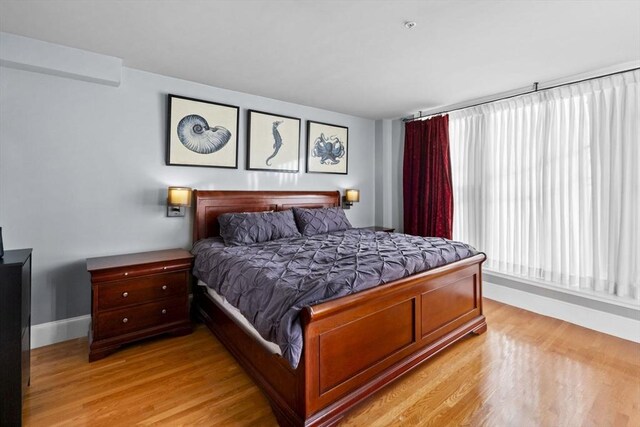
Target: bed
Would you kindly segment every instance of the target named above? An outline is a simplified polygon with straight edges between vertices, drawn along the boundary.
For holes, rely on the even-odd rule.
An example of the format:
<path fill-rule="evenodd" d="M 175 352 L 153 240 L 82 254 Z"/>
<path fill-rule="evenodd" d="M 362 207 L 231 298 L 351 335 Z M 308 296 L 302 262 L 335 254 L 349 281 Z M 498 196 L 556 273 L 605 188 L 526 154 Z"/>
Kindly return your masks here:
<path fill-rule="evenodd" d="M 302 352 L 296 368 L 277 351 L 253 332 L 225 305 L 223 299 L 203 286 L 194 286 L 194 312 L 212 331 L 244 368 L 266 395 L 280 426 L 323 426 L 336 424 L 349 409 L 390 382 L 413 369 L 435 354 L 469 334 L 479 334 L 486 331 L 486 322 L 482 313 L 481 266 L 486 257 L 481 253 L 470 257 L 359 292 L 303 308 L 298 318 L 302 331 Z M 194 195 L 194 242 L 219 235 L 218 215 L 234 212 L 284 211 L 295 207 L 312 208 L 340 206 L 340 192 L 196 191 Z"/>

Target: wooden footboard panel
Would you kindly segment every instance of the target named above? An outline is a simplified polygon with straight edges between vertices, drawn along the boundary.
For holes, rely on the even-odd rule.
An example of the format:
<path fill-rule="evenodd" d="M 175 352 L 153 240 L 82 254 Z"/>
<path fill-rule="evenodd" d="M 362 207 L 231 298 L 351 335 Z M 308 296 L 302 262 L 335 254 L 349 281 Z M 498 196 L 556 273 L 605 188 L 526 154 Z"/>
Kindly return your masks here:
<path fill-rule="evenodd" d="M 352 406 L 400 375 L 470 332 L 484 330 L 486 324 L 482 311 L 481 288 L 481 265 L 485 255 L 478 256 L 347 297 L 310 307 L 304 314 L 305 346 L 305 416 L 311 424 L 321 425 L 334 423 Z"/>

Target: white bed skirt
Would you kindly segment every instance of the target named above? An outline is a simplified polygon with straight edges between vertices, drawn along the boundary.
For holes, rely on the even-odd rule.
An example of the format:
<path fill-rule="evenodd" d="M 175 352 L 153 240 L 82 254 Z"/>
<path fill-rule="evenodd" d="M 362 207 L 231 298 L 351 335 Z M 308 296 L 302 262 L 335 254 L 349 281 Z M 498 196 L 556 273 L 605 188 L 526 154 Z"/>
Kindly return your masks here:
<path fill-rule="evenodd" d="M 214 290 L 208 287 L 204 282 L 199 280 L 197 285 L 203 286 L 219 308 L 225 312 L 239 326 L 249 334 L 267 350 L 271 353 L 282 355 L 281 351 L 278 345 L 272 342 L 265 340 L 242 314 L 238 309 L 226 301 L 224 297 L 220 295 Z"/>

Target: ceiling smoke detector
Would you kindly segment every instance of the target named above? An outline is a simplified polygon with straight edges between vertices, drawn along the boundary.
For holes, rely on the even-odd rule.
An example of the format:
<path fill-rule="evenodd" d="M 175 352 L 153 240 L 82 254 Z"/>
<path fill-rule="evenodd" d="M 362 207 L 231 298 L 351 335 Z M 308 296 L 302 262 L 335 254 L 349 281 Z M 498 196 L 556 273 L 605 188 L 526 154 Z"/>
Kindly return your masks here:
<path fill-rule="evenodd" d="M 412 21 L 405 21 L 404 24 L 405 28 L 410 29 L 412 29 L 416 27 L 416 22 Z"/>

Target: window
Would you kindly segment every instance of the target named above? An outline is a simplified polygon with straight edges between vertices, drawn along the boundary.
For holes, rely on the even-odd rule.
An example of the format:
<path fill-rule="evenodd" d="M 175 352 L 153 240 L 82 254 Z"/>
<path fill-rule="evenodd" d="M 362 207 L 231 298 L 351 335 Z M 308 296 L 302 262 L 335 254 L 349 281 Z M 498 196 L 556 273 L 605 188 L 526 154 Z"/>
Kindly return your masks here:
<path fill-rule="evenodd" d="M 640 70 L 548 90 L 451 113 L 449 127 L 454 193 L 454 239 L 468 242 L 488 254 L 486 268 L 491 271 L 534 279 L 577 290 L 585 290 L 640 302 L 640 172 Z"/>

